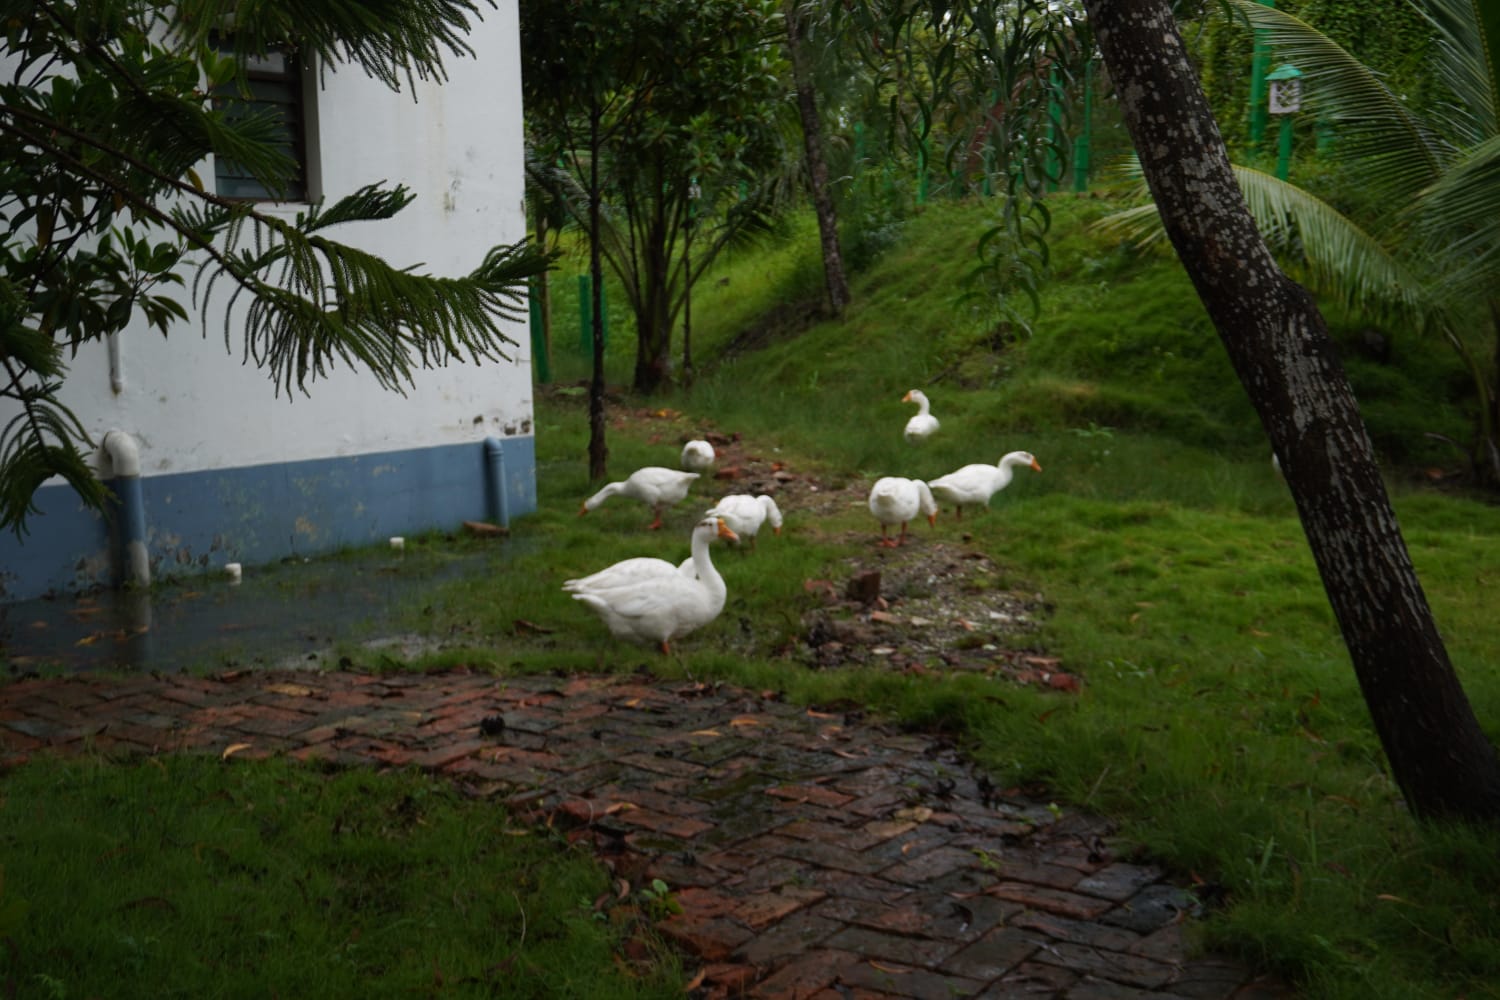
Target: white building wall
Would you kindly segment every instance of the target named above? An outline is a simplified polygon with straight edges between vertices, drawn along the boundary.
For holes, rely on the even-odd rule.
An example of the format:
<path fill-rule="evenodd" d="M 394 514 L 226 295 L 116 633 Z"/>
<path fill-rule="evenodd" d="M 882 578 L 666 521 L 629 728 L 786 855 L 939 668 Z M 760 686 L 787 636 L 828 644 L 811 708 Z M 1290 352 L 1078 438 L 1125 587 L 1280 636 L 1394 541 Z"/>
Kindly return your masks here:
<path fill-rule="evenodd" d="M 468 476 L 468 454 L 453 447 L 473 445 L 476 470 L 483 441 L 498 439 L 524 444 L 503 467 L 511 514 L 535 508 L 529 330 L 524 319 L 507 325 L 510 360 L 418 370 L 406 396 L 382 389 L 367 373 L 342 367 L 308 385 L 310 395 L 278 393 L 267 372 L 243 361 L 243 335 L 236 329 L 226 351 L 222 312 L 204 322 L 191 310 L 192 322 L 176 326 L 166 339 L 140 322 L 119 335 L 119 392 L 112 387 L 107 345 L 91 344 L 73 360 L 62 398 L 98 443 L 114 428 L 131 434 L 139 448 L 143 484 L 160 475 L 178 498 L 197 495 L 193 475 L 260 467 L 285 480 L 278 468 L 296 463 L 299 485 L 312 474 L 367 490 L 371 481 L 336 469 L 337 460 L 424 451 L 460 456 L 437 468 L 427 456 L 411 463 L 408 477 L 385 476 L 382 488 L 419 498 L 407 504 L 432 520 L 430 489 L 453 490 L 452 468 Z M 316 92 L 315 187 L 330 201 L 372 182 L 405 183 L 416 199 L 392 220 L 339 226 L 328 235 L 424 273 L 455 277 L 473 270 L 491 247 L 525 238 L 524 160 L 517 6 L 513 0 L 489 9 L 467 38 L 475 56 L 446 59 L 446 82 L 426 81 L 396 93 L 354 67 L 321 74 Z M 44 488 L 42 528 L 25 541 L 0 541 L 0 599 L 62 588 L 59 573 L 78 586 L 99 581 L 107 532 L 102 524 L 87 532 L 79 552 L 39 552 L 81 532 L 66 525 L 83 516 L 66 486 Z M 226 507 L 211 559 L 203 544 L 188 545 L 159 500 L 145 512 L 154 561 L 172 560 L 193 565 L 278 555 L 265 527 L 245 533 L 256 541 L 236 547 L 232 525 L 250 516 Z M 325 529 L 306 533 L 324 547 L 373 540 L 380 531 L 415 533 L 434 523 L 401 524 L 391 511 L 364 527 L 324 495 L 321 514 L 306 514 L 300 523 L 323 523 Z M 447 505 L 453 522 L 486 509 L 483 495 Z M 228 495 L 223 486 L 203 478 L 205 498 Z M 230 284 L 220 280 L 212 306 L 223 307 Z M 372 503 L 350 497 L 348 511 L 362 512 Z M 328 527 L 348 517 L 354 536 Z M 113 474 L 101 450 L 100 472 Z M 294 214 L 300 204 L 272 209 Z M 178 299 L 191 308 L 186 288 Z M 211 164 L 199 176 L 213 178 Z"/>
<path fill-rule="evenodd" d="M 366 374 L 342 368 L 308 386 L 310 395 L 280 395 L 265 371 L 242 363 L 243 340 L 237 334 L 226 351 L 222 322 L 216 315 L 205 328 L 195 313 L 191 324 L 179 325 L 168 339 L 140 323 L 119 336 L 123 392 L 112 393 L 106 344 L 93 345 L 75 361 L 63 397 L 97 440 L 114 427 L 138 437 L 145 475 L 421 447 L 529 432 L 531 411 L 529 332 L 523 323 L 510 327 L 512 361 L 419 371 L 406 397 L 383 389 Z M 328 74 L 316 97 L 322 189 L 330 201 L 371 182 L 404 183 L 416 193 L 415 201 L 390 221 L 351 224 L 329 234 L 397 264 L 448 277 L 472 271 L 490 247 L 525 237 L 523 157 L 516 5 L 510 2 L 488 16 L 469 37 L 478 58 L 449 60 L 447 84 L 418 83 L 416 94 L 392 91 L 355 69 Z M 221 304 L 229 283 L 220 281 L 216 298 Z"/>

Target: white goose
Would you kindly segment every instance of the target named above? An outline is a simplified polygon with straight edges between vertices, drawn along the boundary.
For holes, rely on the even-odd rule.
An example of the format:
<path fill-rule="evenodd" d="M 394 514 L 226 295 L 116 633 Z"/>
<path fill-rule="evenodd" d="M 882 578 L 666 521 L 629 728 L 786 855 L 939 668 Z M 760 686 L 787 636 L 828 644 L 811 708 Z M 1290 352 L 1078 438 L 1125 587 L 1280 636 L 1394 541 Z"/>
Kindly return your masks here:
<path fill-rule="evenodd" d="M 584 502 L 579 512 L 581 517 L 614 495 L 622 495 L 642 501 L 652 508 L 655 518 L 648 528 L 656 529 L 661 527 L 662 514 L 665 508 L 679 502 L 686 496 L 691 485 L 701 474 L 694 472 L 686 472 L 663 467 L 647 466 L 632 472 L 625 480 L 608 484 Z"/>
<path fill-rule="evenodd" d="M 713 466 L 717 456 L 716 451 L 712 444 L 705 440 L 690 440 L 684 445 L 681 455 L 681 464 L 683 469 L 698 472 L 705 472 Z"/>
<path fill-rule="evenodd" d="M 957 518 L 961 519 L 963 505 L 986 506 L 993 495 L 1006 487 L 1012 480 L 1014 467 L 1028 466 L 1039 473 L 1043 470 L 1031 453 L 1023 451 L 1015 451 L 1004 455 L 996 465 L 971 464 L 929 482 L 930 490 L 939 501 L 955 504 Z"/>
<path fill-rule="evenodd" d="M 632 641 L 656 643 L 664 653 L 670 653 L 670 642 L 713 621 L 722 611 L 727 595 L 726 583 L 712 563 L 709 552 L 710 543 L 717 537 L 738 540 L 720 518 L 709 516 L 699 521 L 692 533 L 692 577 L 676 570 L 665 574 L 658 572 L 625 584 L 602 590 L 573 592 L 572 596 L 598 614 L 615 637 Z"/>
<path fill-rule="evenodd" d="M 665 560 L 652 557 L 635 557 L 622 560 L 588 576 L 566 580 L 562 583 L 562 589 L 570 593 L 595 592 L 633 585 L 653 577 L 666 576 L 678 573 L 688 578 L 696 578 L 696 571 L 691 555 L 676 566 Z"/>
<path fill-rule="evenodd" d="M 766 495 L 733 494 L 721 498 L 708 513 L 721 517 L 742 540 L 748 539 L 752 548 L 762 524 L 769 522 L 774 534 L 779 535 L 783 524 L 783 516 L 773 497 Z"/>
<path fill-rule="evenodd" d="M 868 503 L 870 511 L 881 524 L 881 546 L 894 547 L 904 544 L 907 532 L 907 523 L 918 515 L 926 517 L 930 525 L 935 525 L 937 505 L 926 482 L 899 477 L 883 477 L 875 482 L 870 493 Z M 900 524 L 900 533 L 897 539 L 890 539 L 887 534 L 889 527 Z"/>
<path fill-rule="evenodd" d="M 902 402 L 914 402 L 919 406 L 919 412 L 908 420 L 904 430 L 904 436 L 907 442 L 914 444 L 922 443 L 936 432 L 940 425 L 938 420 L 930 414 L 930 401 L 920 389 L 911 389 L 903 398 Z"/>

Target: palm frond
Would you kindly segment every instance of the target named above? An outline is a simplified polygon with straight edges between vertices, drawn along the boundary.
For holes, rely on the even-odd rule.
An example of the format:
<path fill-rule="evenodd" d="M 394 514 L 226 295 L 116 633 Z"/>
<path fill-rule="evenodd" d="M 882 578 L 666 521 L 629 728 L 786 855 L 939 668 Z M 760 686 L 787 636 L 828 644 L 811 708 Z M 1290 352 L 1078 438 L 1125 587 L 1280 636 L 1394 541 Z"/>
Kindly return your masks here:
<path fill-rule="evenodd" d="M 1234 173 L 1249 210 L 1268 245 L 1284 266 L 1325 294 L 1335 296 L 1347 305 L 1374 315 L 1422 316 L 1435 308 L 1422 279 L 1387 244 L 1318 197 L 1262 171 L 1235 164 Z M 1095 227 L 1144 245 L 1164 237 L 1165 231 L 1153 202 L 1106 216 Z M 1138 161 L 1132 171 L 1139 177 Z"/>
<path fill-rule="evenodd" d="M 1452 140 L 1435 132 L 1427 120 L 1415 116 L 1378 76 L 1350 53 L 1305 22 L 1284 11 L 1249 0 L 1230 0 L 1232 7 L 1263 33 L 1273 52 L 1274 61 L 1292 63 L 1305 74 L 1303 88 L 1305 108 L 1324 119 L 1336 135 L 1330 156 L 1359 162 L 1364 186 L 1378 190 L 1393 203 L 1401 203 L 1438 177 L 1455 154 Z"/>
<path fill-rule="evenodd" d="M 1495 136 L 1473 149 L 1467 157 L 1444 174 L 1435 184 L 1424 190 L 1409 210 L 1415 229 L 1423 243 L 1422 254 L 1444 262 L 1437 268 L 1443 296 L 1449 298 L 1500 298 L 1500 288 L 1496 284 L 1496 275 L 1500 268 L 1500 136 Z"/>
<path fill-rule="evenodd" d="M 1440 77 L 1457 99 L 1449 116 L 1456 134 L 1463 136 L 1464 145 L 1472 145 L 1500 133 L 1500 6 L 1475 0 L 1427 0 L 1420 8 L 1437 34 Z"/>
<path fill-rule="evenodd" d="M 1304 271 L 1312 285 L 1341 299 L 1347 305 L 1373 312 L 1413 314 L 1422 310 L 1422 281 L 1382 240 L 1321 199 L 1270 174 L 1248 167 L 1234 166 L 1234 172 L 1249 209 L 1268 244 L 1290 268 Z"/>

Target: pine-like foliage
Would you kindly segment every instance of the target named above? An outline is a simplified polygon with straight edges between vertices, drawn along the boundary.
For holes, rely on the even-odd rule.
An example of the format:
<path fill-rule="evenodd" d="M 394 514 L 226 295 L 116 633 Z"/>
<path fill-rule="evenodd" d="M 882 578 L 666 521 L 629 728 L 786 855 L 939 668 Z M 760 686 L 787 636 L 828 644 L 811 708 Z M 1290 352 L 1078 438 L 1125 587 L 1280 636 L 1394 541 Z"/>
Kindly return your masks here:
<path fill-rule="evenodd" d="M 188 318 L 181 298 L 190 294 L 205 317 L 222 316 L 226 347 L 267 371 L 279 390 L 302 392 L 340 363 L 366 372 L 383 386 L 400 392 L 418 368 L 507 356 L 503 324 L 525 315 L 525 281 L 548 266 L 547 257 L 524 244 L 495 247 L 467 276 L 446 278 L 414 273 L 331 238 L 329 231 L 341 223 L 389 218 L 412 200 L 411 191 L 374 184 L 289 220 L 208 193 L 194 168 L 211 154 L 234 161 L 272 191 L 282 190 L 294 166 L 279 145 L 276 121 L 262 115 L 232 115 L 209 100 L 206 87 L 242 85 L 242 59 L 281 45 L 362 71 L 394 88 L 444 76 L 443 57 L 471 55 L 464 38 L 481 9 L 469 0 L 188 0 L 170 5 L 144 0 L 0 0 L 0 395 L 6 417 L 0 428 L 0 525 L 23 533 L 37 487 L 54 475 L 64 477 L 90 506 L 101 507 L 106 497 L 87 460 L 88 435 L 58 398 L 72 353 L 141 319 L 165 334 Z"/>

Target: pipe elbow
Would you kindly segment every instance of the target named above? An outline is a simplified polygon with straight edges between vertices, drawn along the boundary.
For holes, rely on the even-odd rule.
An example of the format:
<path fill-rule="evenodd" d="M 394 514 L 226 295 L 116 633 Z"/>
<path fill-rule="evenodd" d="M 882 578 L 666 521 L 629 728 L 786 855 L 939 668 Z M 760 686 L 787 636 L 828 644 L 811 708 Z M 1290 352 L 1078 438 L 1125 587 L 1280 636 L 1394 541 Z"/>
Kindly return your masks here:
<path fill-rule="evenodd" d="M 112 473 L 114 477 L 140 477 L 140 459 L 139 446 L 131 435 L 118 429 L 112 429 L 103 436 L 102 447 L 109 458 Z"/>

